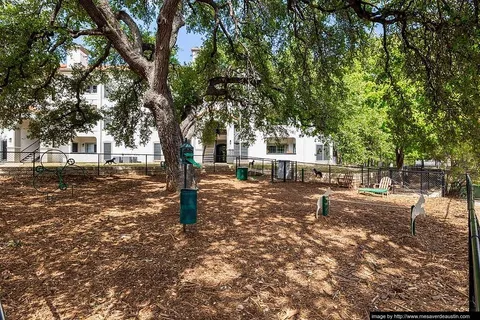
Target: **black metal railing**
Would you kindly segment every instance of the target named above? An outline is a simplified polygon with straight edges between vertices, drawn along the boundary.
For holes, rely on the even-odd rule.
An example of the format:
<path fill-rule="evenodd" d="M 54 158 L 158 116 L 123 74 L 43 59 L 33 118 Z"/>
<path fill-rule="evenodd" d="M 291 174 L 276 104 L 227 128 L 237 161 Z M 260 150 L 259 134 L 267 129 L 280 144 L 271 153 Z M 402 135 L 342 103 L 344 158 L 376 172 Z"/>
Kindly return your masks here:
<path fill-rule="evenodd" d="M 467 173 L 466 178 L 467 200 L 468 216 L 469 238 L 468 244 L 469 250 L 469 310 L 479 312 L 480 310 L 480 250 L 479 227 L 478 220 L 475 213 L 475 205 L 473 185 L 469 175 Z"/>
<path fill-rule="evenodd" d="M 437 192 L 440 196 L 445 196 L 446 192 L 446 175 L 445 171 L 437 169 L 432 170 L 424 169 L 423 170 L 414 168 L 406 170 L 393 168 L 376 168 L 360 166 L 350 166 L 302 162 L 286 160 L 273 159 L 250 157 L 236 157 L 235 163 L 235 167 L 249 167 L 249 175 L 269 175 L 272 182 L 278 181 L 289 182 L 287 181 L 318 182 L 332 184 L 337 184 L 338 178 L 342 178 L 347 174 L 351 174 L 354 178 L 355 186 L 372 186 L 379 183 L 382 178 L 387 176 L 392 179 L 396 192 L 429 193 Z"/>
<path fill-rule="evenodd" d="M 51 152 L 47 153 L 36 151 L 32 152 L 32 162 L 20 162 L 22 152 L 14 152 L 8 151 L 5 158 L 0 163 L 0 175 L 32 176 L 36 174 L 36 168 L 42 165 L 49 167 L 67 166 L 68 159 L 73 159 L 76 165 L 83 167 L 86 175 L 97 175 L 97 176 L 114 174 L 131 173 L 148 175 L 163 174 L 165 171 L 165 159 L 163 155 L 151 154 L 145 154 L 113 153 L 91 153 L 77 152 L 73 153 L 69 152 Z M 201 162 L 202 155 L 194 155 L 195 162 Z M 215 168 L 219 166 L 215 164 L 207 164 L 206 166 L 210 169 L 211 167 Z M 108 162 L 105 160 L 113 160 Z"/>

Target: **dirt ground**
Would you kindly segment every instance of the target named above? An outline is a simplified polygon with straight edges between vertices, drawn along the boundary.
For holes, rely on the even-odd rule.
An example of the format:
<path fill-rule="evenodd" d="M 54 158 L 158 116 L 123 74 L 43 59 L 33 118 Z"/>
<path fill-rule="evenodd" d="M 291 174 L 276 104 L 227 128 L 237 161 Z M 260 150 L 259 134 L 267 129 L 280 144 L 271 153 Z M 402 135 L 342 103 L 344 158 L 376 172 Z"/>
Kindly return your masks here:
<path fill-rule="evenodd" d="M 369 311 L 411 311 L 468 310 L 467 210 L 465 201 L 445 198 L 426 198 L 426 216 L 419 216 L 417 223 L 417 237 L 410 236 L 409 209 L 419 196 L 393 194 L 385 197 L 358 194 L 354 191 L 335 189 L 331 199 L 329 216 L 315 219 L 316 202 L 326 187 L 313 183 L 272 183 L 257 180 L 237 181 L 233 174 L 208 174 L 202 175 L 198 195 L 198 224 L 188 227 L 185 234 L 179 222 L 179 195 L 165 193 L 163 178 L 142 176 L 120 176 L 92 178 L 74 189 L 56 193 L 50 201 L 35 191 L 29 182 L 3 178 L 0 183 L 0 298 L 9 320 L 22 319 L 286 319 L 368 319 Z"/>

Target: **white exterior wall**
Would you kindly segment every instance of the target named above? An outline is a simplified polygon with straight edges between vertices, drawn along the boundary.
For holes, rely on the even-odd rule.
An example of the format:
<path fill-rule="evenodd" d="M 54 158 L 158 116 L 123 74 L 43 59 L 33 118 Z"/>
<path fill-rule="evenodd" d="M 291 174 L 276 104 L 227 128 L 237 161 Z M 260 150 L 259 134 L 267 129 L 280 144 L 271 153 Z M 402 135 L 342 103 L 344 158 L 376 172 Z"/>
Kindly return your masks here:
<path fill-rule="evenodd" d="M 68 67 L 71 67 L 76 64 L 80 64 L 84 66 L 88 66 L 88 55 L 81 49 L 70 51 L 67 57 L 66 63 Z"/>
<path fill-rule="evenodd" d="M 137 159 L 138 162 L 145 162 L 145 154 L 148 155 L 146 160 L 150 163 L 154 161 L 153 157 L 154 149 L 154 143 L 160 143 L 156 130 L 151 127 L 152 135 L 150 141 L 144 146 L 137 144 L 137 148 L 133 149 L 127 148 L 123 145 L 117 146 L 112 136 L 108 135 L 104 129 L 105 125 L 104 121 L 100 120 L 90 133 L 78 133 L 77 137 L 75 141 L 78 145 L 78 153 L 72 153 L 72 144 L 56 147 L 66 153 L 68 157 L 74 158 L 76 162 L 98 162 L 98 153 L 102 154 L 105 152 L 104 147 L 104 143 L 111 143 L 111 157 L 118 157 L 124 154 L 125 156 L 138 154 Z M 293 154 L 293 146 L 291 143 L 284 154 L 274 153 L 267 153 L 267 144 L 265 140 L 265 136 L 259 132 L 256 133 L 256 142 L 248 147 L 248 157 L 254 157 L 272 159 L 315 163 L 334 164 L 333 153 L 333 146 L 329 147 L 330 160 L 316 161 L 316 146 L 322 143 L 316 137 L 303 136 L 293 128 L 288 128 L 288 138 L 295 138 L 296 150 Z M 23 123 L 20 130 L 14 130 L 4 131 L 0 136 L 7 139 L 7 143 L 8 151 L 20 151 L 35 140 L 27 139 L 27 123 Z M 86 93 L 85 98 L 89 103 L 99 108 L 103 106 L 110 106 L 113 104 L 104 95 L 105 89 L 104 85 L 97 85 L 97 93 Z M 227 162 L 234 162 L 234 146 L 235 129 L 233 125 L 226 126 Z M 202 160 L 203 147 L 198 138 L 194 137 L 190 143 L 194 148 L 195 161 L 201 164 Z M 97 147 L 96 149 L 97 153 L 86 154 L 84 143 L 96 143 Z M 44 152 L 51 148 L 42 143 L 40 147 L 40 152 Z M 104 156 L 100 155 L 100 161 L 104 162 Z"/>
<path fill-rule="evenodd" d="M 15 147 L 16 134 L 15 130 L 6 130 L 5 132 L 4 130 L 3 136 L 7 141 L 7 148 L 9 152 L 20 151 L 20 147 Z M 19 150 L 16 150 L 17 149 Z"/>
<path fill-rule="evenodd" d="M 100 120 L 90 133 L 78 133 L 75 142 L 79 143 L 78 148 L 79 153 L 85 152 L 85 148 L 81 144 L 92 138 L 95 139 L 97 147 L 97 153 L 103 154 L 105 151 L 104 148 L 104 143 L 111 143 L 111 153 L 113 157 L 123 154 L 127 156 L 131 154 L 143 154 L 153 155 L 147 157 L 147 162 L 153 162 L 154 143 L 160 143 L 156 129 L 151 127 L 152 132 L 151 139 L 145 146 L 137 144 L 137 148 L 133 149 L 128 148 L 123 145 L 116 146 L 114 138 L 105 131 L 105 121 Z M 101 109 L 104 106 L 113 106 L 112 102 L 105 98 L 105 85 L 98 84 L 96 93 L 85 93 L 84 98 L 91 104 Z M 78 154 L 74 157 L 79 157 L 79 159 L 88 158 L 92 158 L 92 155 L 82 155 Z M 145 156 L 137 156 L 137 161 L 145 162 Z M 71 152 L 71 144 L 68 148 L 68 152 Z M 136 137 L 135 141 L 139 142 L 139 137 Z M 95 162 L 97 161 L 96 154 L 95 156 Z M 102 154 L 101 159 L 103 162 L 103 156 Z"/>
<path fill-rule="evenodd" d="M 333 158 L 333 146 L 329 145 L 329 154 L 330 156 L 328 160 L 317 160 L 316 151 L 316 145 L 323 144 L 320 139 L 308 136 L 302 136 L 298 130 L 288 127 L 288 138 L 295 138 L 296 152 L 293 154 L 293 145 L 290 143 L 285 153 L 280 154 L 278 153 L 267 153 L 267 144 L 265 138 L 266 138 L 262 133 L 258 132 L 256 134 L 256 140 L 254 144 L 249 146 L 248 155 L 251 157 L 265 158 L 269 159 L 286 160 L 315 163 L 330 164 L 334 164 L 335 162 Z"/>

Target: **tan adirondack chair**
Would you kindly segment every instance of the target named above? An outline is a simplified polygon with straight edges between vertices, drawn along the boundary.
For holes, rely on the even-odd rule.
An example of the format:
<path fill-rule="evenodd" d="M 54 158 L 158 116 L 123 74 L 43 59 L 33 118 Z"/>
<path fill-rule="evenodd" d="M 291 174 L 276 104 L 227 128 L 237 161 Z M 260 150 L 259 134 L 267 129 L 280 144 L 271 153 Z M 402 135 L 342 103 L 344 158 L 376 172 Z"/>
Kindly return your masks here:
<path fill-rule="evenodd" d="M 365 192 L 384 195 L 388 195 L 390 188 L 392 184 L 392 179 L 388 177 L 383 177 L 378 185 L 378 187 L 372 188 L 360 188 L 359 187 L 358 192 L 367 193 Z"/>

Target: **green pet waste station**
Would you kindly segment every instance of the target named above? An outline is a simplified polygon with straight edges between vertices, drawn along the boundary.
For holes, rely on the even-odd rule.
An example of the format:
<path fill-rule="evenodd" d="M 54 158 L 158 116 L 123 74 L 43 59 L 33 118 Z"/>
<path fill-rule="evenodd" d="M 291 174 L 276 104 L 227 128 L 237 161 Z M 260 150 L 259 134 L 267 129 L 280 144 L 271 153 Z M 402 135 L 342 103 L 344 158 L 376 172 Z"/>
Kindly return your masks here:
<path fill-rule="evenodd" d="M 237 169 L 236 176 L 238 180 L 243 181 L 247 180 L 248 178 L 248 167 L 238 167 Z"/>
<path fill-rule="evenodd" d="M 195 224 L 197 221 L 197 189 L 193 188 L 187 188 L 188 181 L 192 181 L 192 179 L 188 179 L 188 167 L 193 166 L 199 168 L 202 166 L 195 162 L 193 157 L 194 153 L 193 154 L 194 149 L 192 145 L 188 143 L 186 139 L 180 148 L 180 161 L 184 168 L 184 187 L 181 191 L 180 196 L 180 223 L 183 224 L 183 229 L 185 233 L 186 229 L 186 224 Z M 190 170 L 190 171 L 193 176 L 193 170 Z"/>
<path fill-rule="evenodd" d="M 329 203 L 330 205 L 329 196 L 322 196 L 322 214 L 323 216 L 327 216 L 329 213 Z"/>

